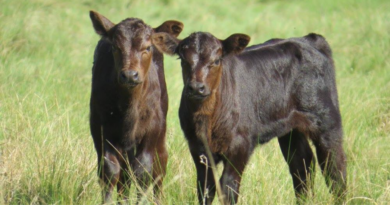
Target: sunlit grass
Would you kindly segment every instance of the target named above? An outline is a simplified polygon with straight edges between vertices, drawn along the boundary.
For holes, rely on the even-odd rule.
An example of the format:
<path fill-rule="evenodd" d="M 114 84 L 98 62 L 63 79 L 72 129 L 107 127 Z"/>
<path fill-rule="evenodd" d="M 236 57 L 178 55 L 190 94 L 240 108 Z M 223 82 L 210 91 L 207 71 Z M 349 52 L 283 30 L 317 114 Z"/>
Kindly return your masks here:
<path fill-rule="evenodd" d="M 89 132 L 88 115 L 93 50 L 99 38 L 94 32 L 87 13 L 92 8 L 116 22 L 128 17 L 139 17 L 154 28 L 169 19 L 181 20 L 185 26 L 180 38 L 196 31 L 207 31 L 222 39 L 234 33 L 246 33 L 252 37 L 250 45 L 263 42 L 271 38 L 285 38 L 305 35 L 313 31 L 324 35 L 332 47 L 336 67 L 340 106 L 344 125 L 344 145 L 348 162 L 348 189 L 347 204 L 387 204 L 390 200 L 390 64 L 388 58 L 390 54 L 390 1 L 349 0 L 343 1 L 269 1 L 265 0 L 225 1 L 187 1 L 183 0 L 145 1 L 100 1 L 84 0 L 80 1 L 28 0 L 0 1 L 0 204 L 99 204 L 101 199 L 96 170 L 96 156 Z M 167 176 L 164 181 L 164 204 L 196 204 L 196 173 L 188 148 L 181 131 L 177 115 L 182 86 L 180 62 L 171 57 L 165 56 L 165 70 L 169 96 L 167 146 L 169 153 Z M 269 143 L 256 149 L 243 176 L 239 204 L 293 204 L 295 199 L 291 178 L 277 143 L 274 139 Z M 333 200 L 317 165 L 314 190 L 315 196 L 308 199 L 308 204 L 332 204 Z M 132 201 L 136 187 L 132 186 Z"/>

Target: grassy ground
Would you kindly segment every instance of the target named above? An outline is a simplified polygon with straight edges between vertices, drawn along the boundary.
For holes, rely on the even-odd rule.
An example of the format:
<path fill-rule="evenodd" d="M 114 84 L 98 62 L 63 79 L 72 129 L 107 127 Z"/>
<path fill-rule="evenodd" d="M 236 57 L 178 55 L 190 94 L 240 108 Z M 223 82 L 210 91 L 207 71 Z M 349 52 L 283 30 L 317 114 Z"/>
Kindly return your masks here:
<path fill-rule="evenodd" d="M 273 37 L 285 38 L 305 35 L 311 31 L 325 35 L 332 47 L 337 70 L 337 78 L 345 137 L 344 145 L 348 161 L 348 191 L 347 204 L 390 204 L 390 62 L 388 58 L 390 54 L 390 2 L 385 0 L 276 1 L 261 0 L 213 1 L 204 0 L 190 1 L 185 0 L 111 1 L 75 0 L 62 1 L 45 0 L 0 0 L 0 204 L 100 204 L 100 193 L 96 175 L 95 154 L 89 131 L 88 114 L 93 50 L 99 38 L 94 32 L 88 16 L 89 9 L 97 10 L 116 23 L 127 17 L 140 17 L 151 26 L 157 26 L 165 20 L 174 19 L 182 21 L 185 25 L 181 38 L 195 31 L 208 31 L 223 39 L 233 33 L 246 33 L 252 37 L 251 44 L 261 43 Z M 196 192 L 194 167 L 178 122 L 177 112 L 182 86 L 179 62 L 170 57 L 165 57 L 166 75 L 170 98 L 167 141 L 169 152 L 168 171 L 164 184 L 165 195 L 163 200 L 164 204 L 196 204 Z M 240 204 L 292 204 L 295 200 L 289 173 L 276 141 L 269 143 L 256 149 L 244 174 L 241 186 Z M 327 189 L 321 174 L 317 171 L 314 197 L 309 199 L 309 204 L 333 204 L 332 198 Z"/>

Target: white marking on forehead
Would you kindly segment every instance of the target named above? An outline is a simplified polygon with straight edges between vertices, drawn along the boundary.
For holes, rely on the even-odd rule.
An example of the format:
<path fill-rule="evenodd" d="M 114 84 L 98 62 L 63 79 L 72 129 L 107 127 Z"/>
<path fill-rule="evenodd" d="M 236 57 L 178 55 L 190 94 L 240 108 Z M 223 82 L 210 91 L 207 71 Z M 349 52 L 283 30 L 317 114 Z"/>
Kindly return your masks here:
<path fill-rule="evenodd" d="M 201 42 L 200 41 L 199 34 L 195 35 L 194 43 L 196 47 L 197 48 L 195 48 L 197 53 L 200 53 L 200 46 Z"/>
<path fill-rule="evenodd" d="M 210 34 L 206 33 L 193 33 L 185 40 L 184 41 L 180 48 L 179 53 L 184 58 L 191 63 L 193 68 L 196 67 L 202 67 L 206 65 L 200 65 L 201 62 L 201 64 L 206 63 L 212 58 L 214 58 L 210 60 L 214 60 L 218 54 L 217 53 L 219 50 L 220 45 L 219 40 Z M 191 55 L 189 53 L 190 51 Z"/>
<path fill-rule="evenodd" d="M 196 67 L 199 62 L 199 54 L 198 53 L 194 53 L 191 57 L 192 62 L 195 68 L 195 65 Z"/>

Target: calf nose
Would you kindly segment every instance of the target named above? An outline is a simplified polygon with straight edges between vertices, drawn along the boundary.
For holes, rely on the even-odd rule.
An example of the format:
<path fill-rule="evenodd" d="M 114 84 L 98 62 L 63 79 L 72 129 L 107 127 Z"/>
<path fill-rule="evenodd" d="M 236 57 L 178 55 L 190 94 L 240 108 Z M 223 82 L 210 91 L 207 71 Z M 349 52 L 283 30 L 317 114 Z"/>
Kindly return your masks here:
<path fill-rule="evenodd" d="M 125 71 L 122 71 L 120 74 L 120 79 L 122 82 L 123 83 L 139 83 L 139 76 L 137 71 L 129 70 Z"/>
<path fill-rule="evenodd" d="M 195 82 L 194 83 L 190 83 L 188 88 L 190 93 L 192 94 L 199 95 L 205 95 L 205 93 L 206 89 L 204 84 L 203 83 Z"/>
<path fill-rule="evenodd" d="M 136 71 L 135 71 L 129 70 L 131 71 L 126 71 L 127 73 L 128 78 L 130 82 L 138 82 L 139 80 L 138 72 Z"/>

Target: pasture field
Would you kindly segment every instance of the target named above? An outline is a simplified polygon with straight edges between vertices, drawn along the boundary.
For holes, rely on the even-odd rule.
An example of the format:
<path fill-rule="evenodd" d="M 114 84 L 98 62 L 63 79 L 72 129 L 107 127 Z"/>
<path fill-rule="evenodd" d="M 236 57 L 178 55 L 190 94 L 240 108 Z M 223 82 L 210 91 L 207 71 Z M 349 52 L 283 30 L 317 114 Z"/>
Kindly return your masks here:
<path fill-rule="evenodd" d="M 186 25 L 180 37 L 184 37 L 195 31 L 207 31 L 222 39 L 234 33 L 244 33 L 251 36 L 251 45 L 263 42 L 271 38 L 286 38 L 300 36 L 313 32 L 324 35 L 332 47 L 336 68 L 339 97 L 344 129 L 344 146 L 347 156 L 348 195 L 345 204 L 390 204 L 390 4 L 389 0 L 330 0 L 326 1 L 306 0 L 280 1 L 260 0 L 213 1 L 207 0 L 147 0 L 117 1 L 69 0 L 65 1 L 51 0 L 0 0 L 0 204 L 99 204 L 101 199 L 96 170 L 96 156 L 89 130 L 88 117 L 93 52 L 99 37 L 95 34 L 89 18 L 89 10 L 96 10 L 116 23 L 127 17 L 139 17 L 152 26 L 156 27 L 166 20 L 173 19 L 181 21 Z M 163 204 L 197 204 L 195 179 L 196 173 L 187 145 L 180 128 L 177 114 L 182 87 L 180 62 L 174 57 L 165 56 L 165 69 L 170 101 L 169 105 L 167 143 L 169 154 L 167 175 L 164 182 Z M 244 172 L 239 200 L 239 204 L 293 204 L 295 200 L 290 174 L 275 139 L 257 148 Z M 317 165 L 314 190 L 315 196 L 308 198 L 308 204 L 332 204 L 333 200 Z M 133 190 L 131 197 L 136 198 Z"/>

